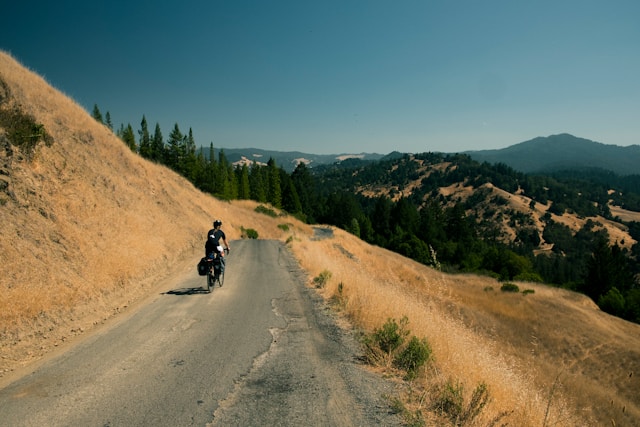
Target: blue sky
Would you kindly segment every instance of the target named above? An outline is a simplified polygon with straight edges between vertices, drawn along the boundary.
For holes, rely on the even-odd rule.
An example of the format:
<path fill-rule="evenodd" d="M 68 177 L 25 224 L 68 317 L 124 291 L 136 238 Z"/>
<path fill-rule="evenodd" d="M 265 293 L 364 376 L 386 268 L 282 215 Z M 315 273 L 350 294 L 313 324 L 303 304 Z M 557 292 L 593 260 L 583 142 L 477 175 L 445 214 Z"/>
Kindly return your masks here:
<path fill-rule="evenodd" d="M 130 123 L 136 131 L 144 114 L 152 130 L 158 122 L 166 139 L 176 122 L 185 134 L 191 127 L 198 145 L 228 148 L 256 148 L 326 154 L 373 152 L 451 152 L 501 148 L 537 137 L 566 133 L 608 144 L 626 146 L 640 143 L 640 2 L 635 0 L 497 1 L 446 0 L 200 1 L 22 1 L 6 2 L 1 6 L 0 47 L 91 112 L 96 103 L 104 115 L 108 110 L 115 126 Z"/>

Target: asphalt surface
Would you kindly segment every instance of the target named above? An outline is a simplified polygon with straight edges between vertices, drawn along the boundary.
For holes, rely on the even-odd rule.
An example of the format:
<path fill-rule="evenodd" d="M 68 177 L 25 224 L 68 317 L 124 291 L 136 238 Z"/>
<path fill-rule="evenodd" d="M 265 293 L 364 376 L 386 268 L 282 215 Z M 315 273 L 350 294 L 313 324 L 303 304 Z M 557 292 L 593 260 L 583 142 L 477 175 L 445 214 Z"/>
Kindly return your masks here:
<path fill-rule="evenodd" d="M 40 364 L 37 369 L 0 390 L 0 426 L 300 426 L 304 425 L 331 426 L 401 425 L 400 417 L 391 413 L 387 396 L 394 394 L 393 384 L 370 373 L 359 362 L 358 347 L 352 336 L 336 326 L 331 313 L 313 290 L 305 286 L 305 277 L 286 248 L 276 241 L 242 240 L 233 243 L 227 264 L 224 286 L 206 294 L 206 279 L 197 275 L 195 259 L 191 270 L 178 275 L 167 289 L 129 313 L 89 336 L 67 351 Z"/>

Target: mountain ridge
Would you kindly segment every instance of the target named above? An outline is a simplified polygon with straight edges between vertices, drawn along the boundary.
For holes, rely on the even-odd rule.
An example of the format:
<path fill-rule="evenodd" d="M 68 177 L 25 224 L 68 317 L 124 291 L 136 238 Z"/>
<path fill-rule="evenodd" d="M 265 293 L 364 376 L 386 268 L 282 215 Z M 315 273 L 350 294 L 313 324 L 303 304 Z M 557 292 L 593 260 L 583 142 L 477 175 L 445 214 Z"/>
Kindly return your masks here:
<path fill-rule="evenodd" d="M 601 169 L 610 171 L 620 175 L 631 175 L 640 174 L 640 145 L 620 146 L 612 144 L 606 144 L 575 136 L 568 133 L 545 136 L 540 136 L 499 149 L 471 150 L 461 152 L 480 162 L 502 163 L 524 173 L 551 173 L 562 170 L 585 169 Z M 404 154 L 414 154 L 395 151 L 385 154 L 372 152 L 325 154 L 317 154 L 300 151 L 283 151 L 252 148 L 221 148 L 217 151 L 223 151 L 228 160 L 235 165 L 256 163 L 265 164 L 272 157 L 278 166 L 291 173 L 299 163 L 303 162 L 310 167 L 338 163 L 351 159 L 364 162 L 376 161 L 398 157 Z M 208 153 L 208 149 L 204 146 L 200 148 L 203 153 Z"/>
<path fill-rule="evenodd" d="M 502 149 L 467 151 L 463 153 L 478 161 L 485 161 L 489 163 L 503 163 L 521 172 L 528 173 L 549 173 L 560 170 L 593 168 L 609 170 L 621 175 L 631 175 L 640 173 L 640 145 L 633 145 L 624 147 L 611 144 L 605 144 L 584 138 L 577 137 L 567 133 L 563 133 L 544 137 L 540 136 Z"/>

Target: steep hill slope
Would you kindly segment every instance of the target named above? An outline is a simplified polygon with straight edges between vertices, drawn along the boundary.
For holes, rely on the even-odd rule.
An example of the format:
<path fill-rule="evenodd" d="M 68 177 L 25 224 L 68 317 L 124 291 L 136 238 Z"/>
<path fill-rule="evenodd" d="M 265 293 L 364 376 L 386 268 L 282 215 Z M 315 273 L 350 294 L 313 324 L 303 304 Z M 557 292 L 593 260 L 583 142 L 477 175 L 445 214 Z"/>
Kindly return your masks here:
<path fill-rule="evenodd" d="M 149 292 L 154 283 L 171 272 L 183 259 L 194 260 L 203 252 L 203 236 L 211 226 L 212 219 L 221 218 L 230 240 L 240 238 L 241 227 L 257 229 L 261 237 L 276 238 L 283 234 L 276 226 L 264 228 L 260 217 L 245 209 L 204 196 L 187 181 L 168 169 L 144 160 L 132 152 L 106 127 L 98 123 L 73 101 L 50 86 L 40 77 L 26 70 L 7 54 L 0 53 L 0 128 L 0 277 L 0 349 L 4 357 L 0 361 L 0 373 L 47 351 L 72 336 L 111 316 Z M 16 145 L 11 139 L 31 136 L 15 125 L 20 119 L 47 133 L 47 141 L 38 138 L 35 147 Z"/>
<path fill-rule="evenodd" d="M 486 277 L 445 274 L 364 242 L 339 229 L 316 236 L 311 228 L 288 216 L 272 217 L 255 213 L 253 202 L 223 203 L 194 189 L 188 182 L 167 169 L 140 159 L 106 128 L 96 123 L 83 109 L 4 53 L 0 53 L 0 114 L 17 110 L 31 117 L 37 131 L 46 131 L 48 138 L 39 138 L 32 152 L 11 142 L 10 125 L 0 125 L 0 350 L 0 376 L 38 358 L 131 305 L 153 292 L 157 282 L 197 260 L 202 251 L 202 235 L 214 217 L 220 217 L 230 239 L 240 239 L 243 227 L 257 229 L 260 238 L 283 239 L 310 277 L 325 277 L 322 283 L 310 280 L 351 325 L 366 333 L 380 327 L 387 319 L 407 316 L 411 333 L 428 341 L 434 352 L 431 364 L 408 388 L 399 384 L 399 396 L 410 411 L 419 410 L 432 426 L 453 423 L 440 409 L 448 402 L 469 405 L 477 384 L 485 384 L 491 396 L 474 425 L 545 425 L 640 426 L 640 326 L 603 314 L 587 297 L 541 285 L 518 283 L 529 294 L 500 292 L 500 283 Z M 379 367 L 393 374 L 393 367 Z"/>
<path fill-rule="evenodd" d="M 609 170 L 621 175 L 640 174 L 640 145 L 635 145 L 624 147 L 604 144 L 567 134 L 559 134 L 546 137 L 538 137 L 503 149 L 474 151 L 467 152 L 474 160 L 492 163 L 503 163 L 519 171 L 527 173 L 548 172 L 565 169 L 599 168 Z"/>

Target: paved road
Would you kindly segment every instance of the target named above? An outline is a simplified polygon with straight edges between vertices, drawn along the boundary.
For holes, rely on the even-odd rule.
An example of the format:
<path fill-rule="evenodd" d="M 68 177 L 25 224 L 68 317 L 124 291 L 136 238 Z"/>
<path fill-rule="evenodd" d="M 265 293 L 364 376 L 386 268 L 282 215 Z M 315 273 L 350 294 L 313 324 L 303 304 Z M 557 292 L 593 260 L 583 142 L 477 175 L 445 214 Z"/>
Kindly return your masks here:
<path fill-rule="evenodd" d="M 193 271 L 176 278 L 174 285 L 110 326 L 92 335 L 65 353 L 44 363 L 35 371 L 0 390 L 0 426 L 263 426 L 286 426 L 313 425 L 331 426 L 400 425 L 398 417 L 390 413 L 384 395 L 393 393 L 392 386 L 367 372 L 357 363 L 355 344 L 337 328 L 313 292 L 305 287 L 298 266 L 286 249 L 277 241 L 243 240 L 234 243 L 229 256 L 225 284 L 210 294 L 204 292 L 205 279 L 197 275 L 194 262 Z"/>

